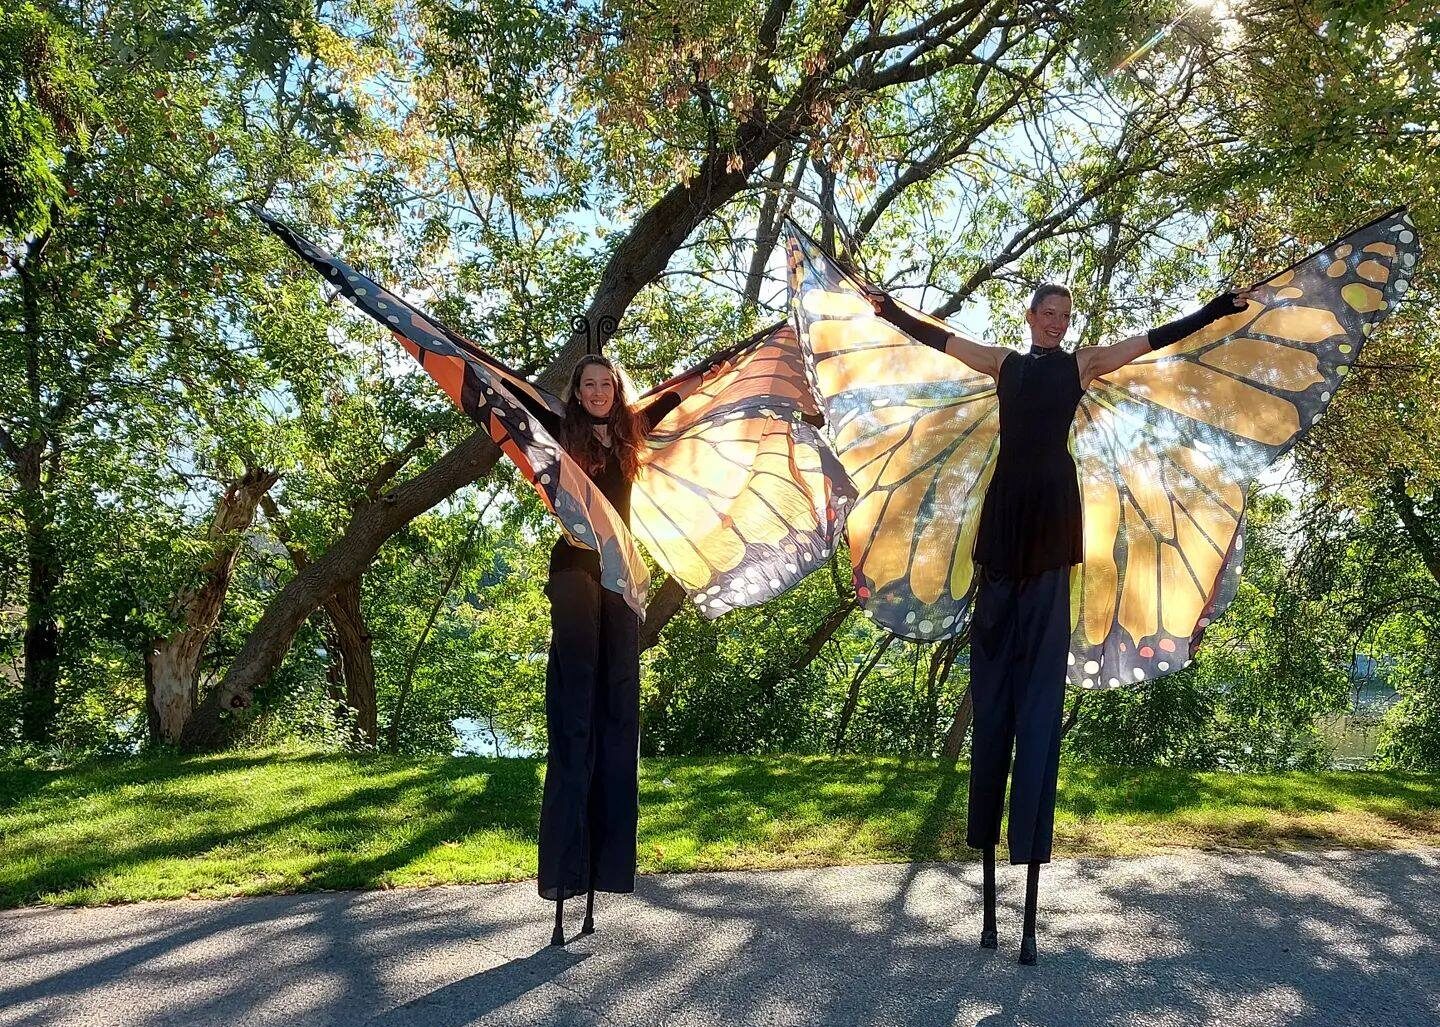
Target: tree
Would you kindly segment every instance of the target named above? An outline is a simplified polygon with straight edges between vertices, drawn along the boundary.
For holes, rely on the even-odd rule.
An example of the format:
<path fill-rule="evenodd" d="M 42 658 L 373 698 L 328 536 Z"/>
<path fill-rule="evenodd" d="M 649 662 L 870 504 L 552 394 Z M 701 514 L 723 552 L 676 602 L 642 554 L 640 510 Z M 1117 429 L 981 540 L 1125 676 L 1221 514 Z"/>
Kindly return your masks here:
<path fill-rule="evenodd" d="M 107 5 L 24 4 L 1 24 L 7 124 L 24 130 L 4 139 L 8 154 L 23 146 L 22 175 L 6 179 L 4 267 L 0 272 L 0 385 L 12 399 L 0 412 L 0 451 L 23 531 L 26 589 L 22 684 L 23 735 L 36 743 L 53 737 L 67 630 L 60 604 L 69 578 L 95 560 L 107 520 L 182 496 L 196 483 L 217 497 L 261 440 L 247 439 L 239 452 L 218 432 L 196 440 L 193 431 L 206 414 L 253 412 L 283 355 L 246 350 L 233 329 L 248 311 L 280 302 L 315 329 L 325 320 L 311 290 L 275 292 L 250 232 L 233 222 L 224 209 L 237 192 L 265 195 L 289 179 L 312 180 L 322 159 L 344 140 L 365 138 L 354 107 L 325 92 L 327 77 L 356 62 L 367 43 L 348 44 L 325 23 L 326 10 L 256 13 L 244 20 L 183 5 L 149 5 L 141 11 Z M 146 605 L 171 609 L 182 622 L 191 608 L 180 585 Z M 309 43 L 327 39 L 326 60 L 287 52 L 295 32 Z M 135 643 L 135 653 L 172 630 L 158 622 Z M 199 566 L 223 557 L 214 550 L 192 553 Z M 279 118 L 269 119 L 260 97 L 281 107 Z"/>

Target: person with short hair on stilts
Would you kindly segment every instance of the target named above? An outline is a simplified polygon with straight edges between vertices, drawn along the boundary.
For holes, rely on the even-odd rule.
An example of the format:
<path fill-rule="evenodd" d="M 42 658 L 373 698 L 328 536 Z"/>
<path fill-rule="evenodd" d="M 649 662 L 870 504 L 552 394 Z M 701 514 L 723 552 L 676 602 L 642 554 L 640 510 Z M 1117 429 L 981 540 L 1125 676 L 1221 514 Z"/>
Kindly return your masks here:
<path fill-rule="evenodd" d="M 1071 569 L 1083 560 L 1080 490 L 1068 441 L 1079 400 L 1092 381 L 1245 307 L 1250 293 L 1224 293 L 1197 312 L 1117 343 L 1071 351 L 1061 346 L 1071 321 L 1072 295 L 1064 285 L 1044 284 L 1036 290 L 1025 314 L 1031 343 L 1027 352 L 978 343 L 912 315 L 879 289 L 868 294 L 876 313 L 917 340 L 996 380 L 999 405 L 999 451 L 982 507 L 974 554 L 979 582 L 971 623 L 971 688 L 973 703 L 967 844 L 983 851 L 983 920 L 980 946 L 994 949 L 998 943 L 995 909 L 995 861 L 1008 777 L 1010 786 L 1007 839 L 1011 864 L 1028 866 L 1020 962 L 1031 966 L 1037 961 L 1036 922 L 1040 865 L 1050 862 L 1069 639 Z"/>

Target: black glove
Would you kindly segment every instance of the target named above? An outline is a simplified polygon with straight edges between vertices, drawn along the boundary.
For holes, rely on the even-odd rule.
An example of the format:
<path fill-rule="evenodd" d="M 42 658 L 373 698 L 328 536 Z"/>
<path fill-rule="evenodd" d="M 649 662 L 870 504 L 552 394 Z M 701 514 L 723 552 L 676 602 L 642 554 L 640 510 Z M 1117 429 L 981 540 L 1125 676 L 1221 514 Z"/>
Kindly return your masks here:
<path fill-rule="evenodd" d="M 945 352 L 950 333 L 916 317 L 900 307 L 893 298 L 877 289 L 866 290 L 869 297 L 881 301 L 877 315 L 928 347 Z"/>
<path fill-rule="evenodd" d="M 1244 309 L 1245 305 L 1233 290 L 1214 297 L 1198 311 L 1150 330 L 1146 336 L 1152 351 L 1174 344 L 1219 319 Z"/>

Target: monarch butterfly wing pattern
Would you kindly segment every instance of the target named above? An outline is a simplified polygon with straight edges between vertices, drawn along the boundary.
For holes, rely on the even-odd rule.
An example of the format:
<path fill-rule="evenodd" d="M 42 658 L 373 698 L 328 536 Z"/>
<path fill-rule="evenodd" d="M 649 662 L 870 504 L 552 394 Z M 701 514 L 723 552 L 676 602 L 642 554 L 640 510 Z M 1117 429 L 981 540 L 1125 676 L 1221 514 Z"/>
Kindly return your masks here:
<path fill-rule="evenodd" d="M 642 411 L 654 399 L 678 389 L 686 396 L 650 433 L 632 498 L 632 525 L 652 556 L 682 585 L 704 615 L 712 618 L 736 607 L 757 605 L 789 589 L 833 554 L 847 501 L 853 498 L 846 475 L 811 422 L 819 414 L 804 375 L 803 359 L 792 329 L 784 325 L 765 332 L 650 391 L 637 404 Z"/>
<path fill-rule="evenodd" d="M 998 448 L 998 404 L 993 381 L 946 355 L 919 343 L 874 313 L 858 279 L 846 273 L 808 236 L 791 226 L 787 239 L 791 307 L 815 391 L 819 396 L 835 450 L 857 493 L 846 523 L 856 590 L 863 606 L 882 627 L 905 637 L 926 641 L 955 636 L 967 626 L 975 582 L 972 554 L 981 508 Z"/>
<path fill-rule="evenodd" d="M 1085 513 L 1085 558 L 1078 578 L 1068 678 L 1078 688 L 1106 688 L 1148 680 L 1188 665 L 1208 624 L 1221 614 L 1235 594 L 1243 555 L 1244 513 L 1248 487 L 1262 471 L 1290 449 L 1325 410 L 1368 337 L 1407 292 L 1420 251 L 1414 226 L 1404 210 L 1396 210 L 1345 236 L 1259 286 L 1249 305 L 1164 350 L 1156 351 L 1092 383 L 1077 412 L 1074 443 Z"/>
<path fill-rule="evenodd" d="M 269 229 L 365 313 L 389 330 L 460 408 L 477 422 L 520 470 L 558 521 L 568 541 L 599 553 L 603 586 L 622 595 L 643 618 L 649 572 L 626 525 L 599 489 L 515 396 L 520 390 L 558 415 L 564 409 L 556 398 L 538 389 L 467 339 L 411 305 L 258 208 L 250 208 Z"/>
<path fill-rule="evenodd" d="M 1084 560 L 1075 579 L 1081 584 L 1072 606 L 1073 628 L 1067 678 L 1078 688 L 1102 688 L 1142 682 L 1186 666 L 1205 626 L 1227 606 L 1240 579 L 1246 487 L 1244 481 L 1193 437 L 1187 441 L 1168 412 L 1100 382 L 1093 384 L 1077 410 L 1075 448 L 1084 513 Z"/>

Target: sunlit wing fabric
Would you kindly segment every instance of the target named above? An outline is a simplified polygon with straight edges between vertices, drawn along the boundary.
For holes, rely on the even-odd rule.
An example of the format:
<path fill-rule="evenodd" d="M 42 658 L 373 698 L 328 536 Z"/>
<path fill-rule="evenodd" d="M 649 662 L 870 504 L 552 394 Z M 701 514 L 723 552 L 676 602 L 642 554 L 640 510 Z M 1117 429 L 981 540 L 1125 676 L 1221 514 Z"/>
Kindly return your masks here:
<path fill-rule="evenodd" d="M 1084 506 L 1085 560 L 1075 579 L 1069 682 L 1085 689 L 1134 684 L 1188 665 L 1205 629 L 1229 605 L 1238 584 L 1243 546 L 1243 519 L 1247 489 L 1260 472 L 1288 451 L 1325 410 L 1372 331 L 1405 295 L 1420 252 L 1417 234 L 1406 212 L 1398 209 L 1358 229 L 1262 284 L 1248 307 L 1092 383 L 1076 412 L 1075 449 Z"/>
<path fill-rule="evenodd" d="M 756 605 L 789 589 L 833 553 L 846 501 L 854 496 L 846 477 L 813 424 L 819 417 L 792 329 L 781 325 L 730 349 L 644 394 L 635 405 L 642 411 L 664 394 L 679 393 L 683 400 L 649 433 L 630 501 L 633 530 L 663 569 L 676 578 L 708 618 L 737 607 Z M 525 380 L 464 337 L 416 309 L 258 209 L 264 223 L 366 313 L 387 327 L 457 404 L 487 429 L 537 490 L 571 542 L 600 551 L 602 582 L 641 612 L 649 577 L 630 532 L 601 492 L 516 398 L 519 394 L 563 417 L 564 403 Z"/>
<path fill-rule="evenodd" d="M 535 388 L 459 334 L 414 307 L 256 207 L 251 209 L 264 224 L 358 307 L 392 332 L 401 345 L 414 356 L 453 401 L 483 428 L 534 487 L 570 542 L 599 553 L 602 586 L 619 594 L 643 617 L 650 575 L 628 529 L 602 492 L 515 397 L 515 390 L 523 390 L 559 414 L 563 409 L 558 400 Z"/>
<path fill-rule="evenodd" d="M 958 634 L 967 624 L 975 582 L 972 554 L 983 499 L 998 450 L 998 403 L 994 382 L 947 355 L 920 344 L 874 313 L 857 280 L 843 270 L 810 239 L 792 226 L 786 239 L 792 312 L 837 457 L 854 484 L 856 497 L 846 523 L 857 597 L 866 611 L 882 626 L 905 637 L 930 641 Z"/>
<path fill-rule="evenodd" d="M 1067 679 L 1080 688 L 1107 688 L 1149 680 L 1188 665 L 1205 629 L 1232 601 L 1240 578 L 1247 486 L 1285 452 L 1323 412 L 1373 329 L 1407 292 L 1419 250 L 1414 226 L 1402 210 L 1368 224 L 1263 284 L 1249 307 L 1091 384 L 1077 411 L 1073 440 L 1084 510 L 1085 559 L 1072 576 L 1073 631 Z M 839 457 L 858 491 L 847 527 L 860 599 L 878 622 L 898 634 L 921 639 L 955 636 L 968 622 L 974 536 L 998 445 L 998 405 L 990 378 L 913 341 L 873 314 L 858 279 L 842 270 L 803 233 L 793 229 L 788 240 L 792 310 Z"/>
<path fill-rule="evenodd" d="M 843 523 L 844 506 L 853 496 L 847 477 L 812 423 L 819 414 L 805 377 L 803 358 L 792 329 L 782 326 L 763 333 L 660 386 L 638 401 L 641 408 L 659 396 L 678 389 L 686 398 L 651 431 L 632 495 L 632 527 L 656 561 L 681 583 L 703 614 L 712 618 L 734 607 L 755 605 L 787 590 L 832 555 Z"/>

